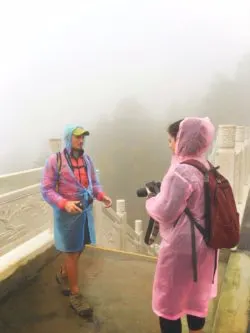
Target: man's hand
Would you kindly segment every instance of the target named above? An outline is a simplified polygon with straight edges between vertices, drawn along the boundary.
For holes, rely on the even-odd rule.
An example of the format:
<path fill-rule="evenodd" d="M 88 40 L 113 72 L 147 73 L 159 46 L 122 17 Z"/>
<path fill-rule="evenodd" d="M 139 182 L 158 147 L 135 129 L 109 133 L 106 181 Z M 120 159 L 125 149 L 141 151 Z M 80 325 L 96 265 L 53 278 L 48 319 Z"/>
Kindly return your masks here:
<path fill-rule="evenodd" d="M 80 208 L 76 205 L 77 203 L 78 205 L 79 201 L 68 201 L 65 206 L 65 210 L 69 213 L 73 214 L 82 213 L 82 209 Z"/>
<path fill-rule="evenodd" d="M 105 206 L 105 208 L 110 208 L 112 206 L 112 202 L 111 198 L 107 197 L 109 196 L 104 196 L 103 200 L 102 200 Z"/>

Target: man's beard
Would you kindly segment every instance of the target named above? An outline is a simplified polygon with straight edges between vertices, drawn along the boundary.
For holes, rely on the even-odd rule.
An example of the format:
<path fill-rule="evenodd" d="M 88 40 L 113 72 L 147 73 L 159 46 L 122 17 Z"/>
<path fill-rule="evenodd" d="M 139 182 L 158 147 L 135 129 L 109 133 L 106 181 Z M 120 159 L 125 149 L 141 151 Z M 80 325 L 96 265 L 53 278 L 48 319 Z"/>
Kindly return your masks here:
<path fill-rule="evenodd" d="M 75 158 L 79 158 L 83 153 L 84 152 L 83 148 L 73 148 L 72 150 L 72 154 Z"/>

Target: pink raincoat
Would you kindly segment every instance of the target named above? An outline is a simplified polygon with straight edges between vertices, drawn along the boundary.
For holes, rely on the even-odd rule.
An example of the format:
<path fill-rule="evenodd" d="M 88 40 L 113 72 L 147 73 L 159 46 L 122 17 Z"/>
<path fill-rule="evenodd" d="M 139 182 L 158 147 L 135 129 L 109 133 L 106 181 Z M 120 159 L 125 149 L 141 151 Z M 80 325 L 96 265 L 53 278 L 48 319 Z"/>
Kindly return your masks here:
<path fill-rule="evenodd" d="M 217 295 L 217 269 L 213 282 L 215 254 L 214 250 L 207 247 L 199 231 L 195 229 L 196 242 L 198 281 L 194 283 L 193 276 L 191 234 L 190 220 L 183 210 L 188 207 L 198 222 L 204 227 L 204 200 L 203 175 L 194 167 L 179 163 L 189 159 L 196 159 L 208 167 L 205 155 L 213 140 L 214 134 L 214 127 L 208 118 L 187 118 L 181 123 L 176 144 L 176 151 L 170 168 L 162 181 L 161 192 L 156 196 L 146 201 L 146 208 L 149 215 L 159 222 L 161 242 L 153 287 L 153 310 L 157 316 L 172 320 L 176 320 L 187 314 L 199 317 L 207 317 L 209 300 Z M 177 225 L 173 227 L 177 220 Z"/>

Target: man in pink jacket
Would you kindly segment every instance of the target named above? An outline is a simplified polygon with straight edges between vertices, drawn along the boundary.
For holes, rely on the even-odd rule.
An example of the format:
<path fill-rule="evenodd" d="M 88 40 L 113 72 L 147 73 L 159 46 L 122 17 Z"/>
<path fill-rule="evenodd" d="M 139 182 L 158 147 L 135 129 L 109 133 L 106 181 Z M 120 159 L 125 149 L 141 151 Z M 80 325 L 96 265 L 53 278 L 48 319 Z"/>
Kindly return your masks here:
<path fill-rule="evenodd" d="M 84 150 L 84 142 L 89 133 L 78 125 L 68 125 L 65 129 L 64 135 L 65 145 L 63 151 L 51 155 L 48 159 L 45 166 L 41 184 L 41 191 L 44 199 L 52 206 L 54 214 L 54 240 L 56 249 L 63 254 L 64 261 L 59 272 L 56 274 L 56 279 L 61 288 L 62 293 L 66 296 L 69 296 L 69 303 L 79 316 L 87 317 L 92 315 L 93 310 L 80 289 L 78 281 L 78 273 L 79 259 L 84 249 L 86 244 L 96 244 L 95 227 L 93 215 L 93 202 L 95 199 L 103 202 L 108 209 L 112 204 L 112 200 L 103 192 L 102 187 L 99 181 L 91 158 Z"/>

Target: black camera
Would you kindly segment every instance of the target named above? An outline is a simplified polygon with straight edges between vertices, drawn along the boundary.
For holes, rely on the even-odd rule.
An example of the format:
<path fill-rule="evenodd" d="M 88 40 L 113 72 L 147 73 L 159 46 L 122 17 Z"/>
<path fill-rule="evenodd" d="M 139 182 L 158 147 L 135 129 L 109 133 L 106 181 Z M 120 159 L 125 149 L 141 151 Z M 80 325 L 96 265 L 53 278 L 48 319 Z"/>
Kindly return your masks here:
<path fill-rule="evenodd" d="M 153 244 L 158 234 L 159 230 L 159 224 L 150 217 L 147 230 L 145 235 L 144 242 L 148 245 L 149 245 Z M 158 182 L 152 181 L 148 183 L 147 183 L 144 188 L 141 188 L 137 190 L 137 196 L 140 197 L 146 197 L 149 195 L 148 191 L 149 189 L 150 194 L 154 196 L 158 194 L 160 191 L 161 186 L 161 182 Z"/>
<path fill-rule="evenodd" d="M 76 206 L 82 210 L 84 209 L 84 206 L 82 202 L 78 202 L 77 204 L 76 202 Z"/>
<path fill-rule="evenodd" d="M 137 196 L 140 197 L 146 197 L 148 196 L 148 192 L 146 188 L 148 188 L 148 189 L 151 193 L 155 195 L 160 192 L 161 182 L 158 182 L 152 181 L 148 183 L 147 183 L 144 188 L 141 188 L 137 190 Z"/>

